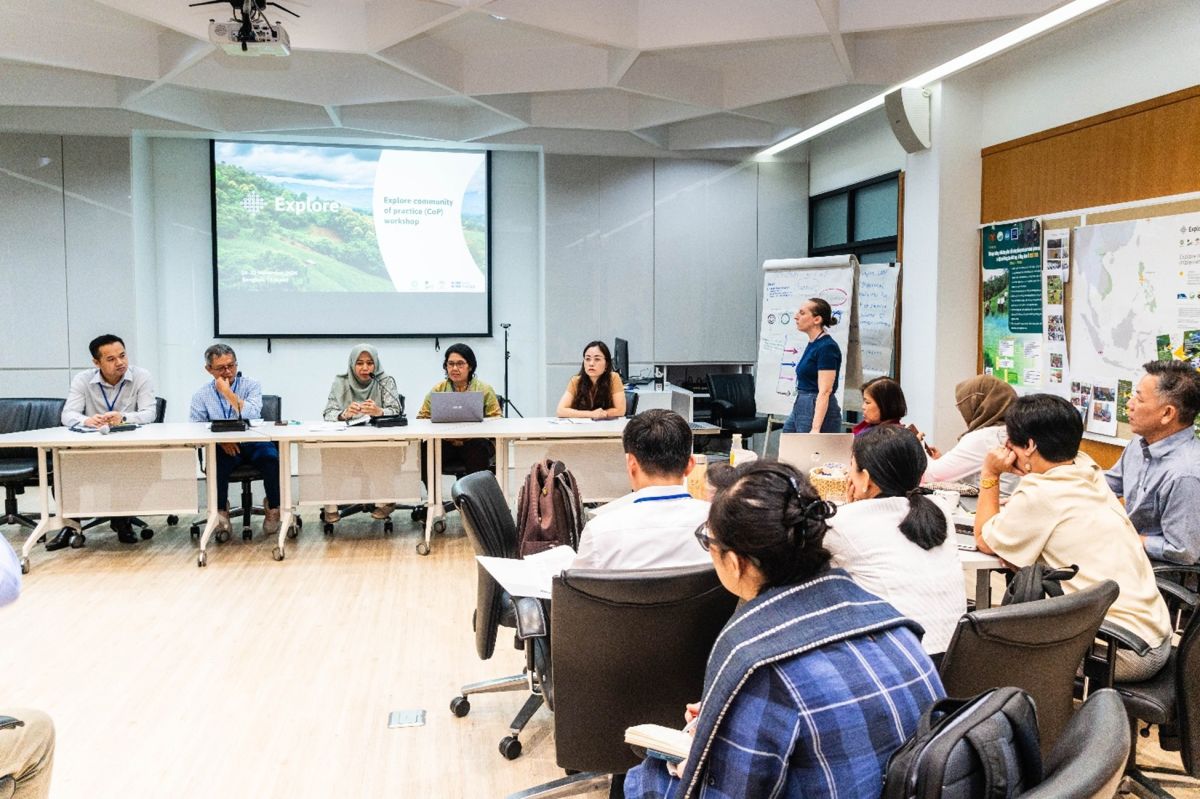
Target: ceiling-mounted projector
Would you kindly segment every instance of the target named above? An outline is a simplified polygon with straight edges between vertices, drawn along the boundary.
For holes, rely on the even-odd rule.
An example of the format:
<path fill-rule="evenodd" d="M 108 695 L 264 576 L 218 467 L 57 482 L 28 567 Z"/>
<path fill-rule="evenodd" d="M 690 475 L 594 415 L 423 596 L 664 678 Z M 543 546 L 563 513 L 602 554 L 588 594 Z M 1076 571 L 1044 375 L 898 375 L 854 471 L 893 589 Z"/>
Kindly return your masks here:
<path fill-rule="evenodd" d="M 210 20 L 209 27 L 209 41 L 231 55 L 262 56 L 287 56 L 291 53 L 289 36 L 281 23 L 277 22 L 272 25 L 260 19 L 251 21 L 247 37 L 244 24 L 236 21 L 222 22 Z"/>

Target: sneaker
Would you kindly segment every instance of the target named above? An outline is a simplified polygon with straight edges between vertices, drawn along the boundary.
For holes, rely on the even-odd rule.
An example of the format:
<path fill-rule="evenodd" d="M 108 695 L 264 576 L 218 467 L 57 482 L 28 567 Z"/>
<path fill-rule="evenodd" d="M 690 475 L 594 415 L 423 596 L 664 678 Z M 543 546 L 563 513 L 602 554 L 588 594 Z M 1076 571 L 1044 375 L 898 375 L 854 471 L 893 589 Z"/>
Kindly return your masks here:
<path fill-rule="evenodd" d="M 322 513 L 322 520 L 327 523 L 335 523 L 339 521 L 340 517 L 340 512 L 337 505 L 330 504 L 325 506 Z"/>
<path fill-rule="evenodd" d="M 229 512 L 226 510 L 222 510 L 218 512 L 217 530 L 219 531 L 232 532 L 232 526 Z"/>
<path fill-rule="evenodd" d="M 393 503 L 377 504 L 371 514 L 372 518 L 376 520 L 384 520 L 389 518 L 391 513 L 395 510 L 396 505 Z"/>
<path fill-rule="evenodd" d="M 264 519 L 262 527 L 264 534 L 271 535 L 279 533 L 281 525 L 280 513 L 279 509 L 271 508 L 265 511 Z"/>

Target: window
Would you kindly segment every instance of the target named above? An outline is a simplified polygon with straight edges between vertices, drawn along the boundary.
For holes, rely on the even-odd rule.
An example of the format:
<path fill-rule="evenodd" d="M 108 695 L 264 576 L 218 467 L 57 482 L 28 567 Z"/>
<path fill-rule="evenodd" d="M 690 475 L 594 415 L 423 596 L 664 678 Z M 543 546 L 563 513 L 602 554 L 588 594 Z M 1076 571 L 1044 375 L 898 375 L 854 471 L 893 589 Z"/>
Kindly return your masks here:
<path fill-rule="evenodd" d="M 810 198 L 810 226 L 809 255 L 854 254 L 863 263 L 895 262 L 898 247 L 899 207 L 899 171 Z"/>

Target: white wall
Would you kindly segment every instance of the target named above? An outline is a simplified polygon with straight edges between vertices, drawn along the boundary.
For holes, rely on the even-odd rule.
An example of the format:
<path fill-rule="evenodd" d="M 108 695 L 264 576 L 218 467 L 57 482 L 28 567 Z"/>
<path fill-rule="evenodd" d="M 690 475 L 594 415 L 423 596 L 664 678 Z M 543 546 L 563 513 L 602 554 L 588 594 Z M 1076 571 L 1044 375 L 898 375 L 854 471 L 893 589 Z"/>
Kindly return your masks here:
<path fill-rule="evenodd" d="M 815 140 L 810 147 L 810 193 L 819 193 L 897 168 L 905 169 L 904 280 L 902 299 L 902 378 L 912 419 L 942 447 L 952 444 L 964 426 L 953 404 L 953 385 L 974 374 L 977 354 L 978 228 L 980 221 L 980 149 L 1200 83 L 1200 14 L 1193 0 L 1124 0 L 932 88 L 932 150 L 904 157 L 892 167 L 898 149 L 882 117 L 869 116 Z"/>

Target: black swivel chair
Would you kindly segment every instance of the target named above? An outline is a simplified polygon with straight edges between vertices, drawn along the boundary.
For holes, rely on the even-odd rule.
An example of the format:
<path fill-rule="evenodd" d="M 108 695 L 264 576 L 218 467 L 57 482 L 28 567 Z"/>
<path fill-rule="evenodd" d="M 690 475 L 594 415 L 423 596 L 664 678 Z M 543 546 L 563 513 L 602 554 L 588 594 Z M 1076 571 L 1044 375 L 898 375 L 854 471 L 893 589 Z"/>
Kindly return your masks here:
<path fill-rule="evenodd" d="M 36 527 L 37 521 L 18 512 L 17 498 L 25 489 L 38 484 L 37 448 L 0 448 L 0 485 L 4 486 L 5 493 L 4 514 L 0 524 L 14 524 L 31 528 Z M 50 398 L 0 398 L 0 433 L 11 433 L 60 426 L 64 399 Z"/>
<path fill-rule="evenodd" d="M 625 728 L 642 722 L 680 727 L 683 706 L 701 697 L 706 663 L 716 638 L 736 608 L 738 598 L 723 588 L 712 566 L 652 570 L 568 570 L 553 580 L 551 608 L 551 655 L 547 686 L 553 701 L 556 762 L 571 775 L 518 793 L 522 799 L 583 793 L 607 782 L 610 774 L 622 775 L 641 760 L 624 741 Z"/>
<path fill-rule="evenodd" d="M 747 438 L 756 434 L 766 432 L 768 419 L 764 416 L 758 416 L 754 397 L 755 393 L 754 378 L 751 374 L 711 374 L 707 377 L 711 399 L 711 413 L 712 423 L 720 427 L 722 436 L 737 433 Z"/>
<path fill-rule="evenodd" d="M 84 531 L 91 529 L 102 524 L 111 522 L 109 516 L 93 519 L 82 525 L 79 532 L 72 536 L 70 544 L 74 549 L 83 546 L 86 541 Z M 133 528 L 139 530 L 140 536 L 144 541 L 153 538 L 154 532 L 145 521 L 138 517 L 129 517 L 129 523 Z M 160 423 L 164 422 L 167 402 L 163 397 L 156 397 L 156 414 L 153 423 Z M 178 516 L 172 514 L 167 517 L 167 526 L 173 526 L 178 523 Z"/>
<path fill-rule="evenodd" d="M 626 408 L 625 417 L 630 418 L 636 415 L 639 398 L 640 395 L 636 392 L 627 390 L 625 392 Z"/>
<path fill-rule="evenodd" d="M 1044 776 L 1041 782 L 1021 795 L 1022 799 L 1109 799 L 1115 795 L 1122 778 L 1130 742 L 1128 727 L 1121 698 L 1115 690 L 1104 689 L 1092 693 L 1070 720 L 1057 743 L 1044 761 Z"/>
<path fill-rule="evenodd" d="M 456 717 L 465 717 L 471 710 L 469 697 L 475 694 L 508 691 L 529 691 L 530 695 L 510 726 L 509 733 L 500 743 L 500 750 L 506 759 L 515 759 L 521 752 L 520 733 L 544 701 L 539 675 L 547 672 L 547 642 L 544 636 L 544 622 L 538 601 L 530 598 L 513 599 L 482 566 L 477 564 L 477 602 L 472 621 L 478 656 L 483 661 L 492 657 L 500 627 L 517 629 L 514 645 L 526 651 L 526 666 L 521 674 L 464 685 L 449 707 Z M 462 517 L 464 529 L 477 555 L 507 558 L 518 558 L 517 532 L 514 519 L 495 475 L 489 472 L 475 472 L 457 481 L 452 488 L 452 498 Z"/>
<path fill-rule="evenodd" d="M 968 698 L 992 688 L 1010 686 L 1021 688 L 1032 696 L 1037 708 L 1043 754 L 1048 752 L 1058 739 L 1074 711 L 1073 700 L 1076 673 L 1093 642 L 1107 610 L 1120 592 L 1117 583 L 1107 580 L 1091 588 L 1057 597 L 970 612 L 960 619 L 939 670 L 948 697 Z"/>
<path fill-rule="evenodd" d="M 265 511 L 262 506 L 253 506 L 252 483 L 263 479 L 263 475 L 257 467 L 246 464 L 239 464 L 232 472 L 229 479 L 230 484 L 241 483 L 241 506 L 229 509 L 230 518 L 242 515 L 242 540 L 249 541 L 252 537 L 251 519 L 255 515 L 264 515 Z M 264 421 L 274 422 L 282 419 L 281 396 L 264 394 L 262 398 L 262 417 Z M 215 537 L 220 544 L 229 541 L 230 533 L 219 529 Z M 190 533 L 193 538 L 199 538 L 201 530 L 199 520 L 190 527 Z M 297 527 L 301 524 L 298 516 L 296 522 Z"/>

